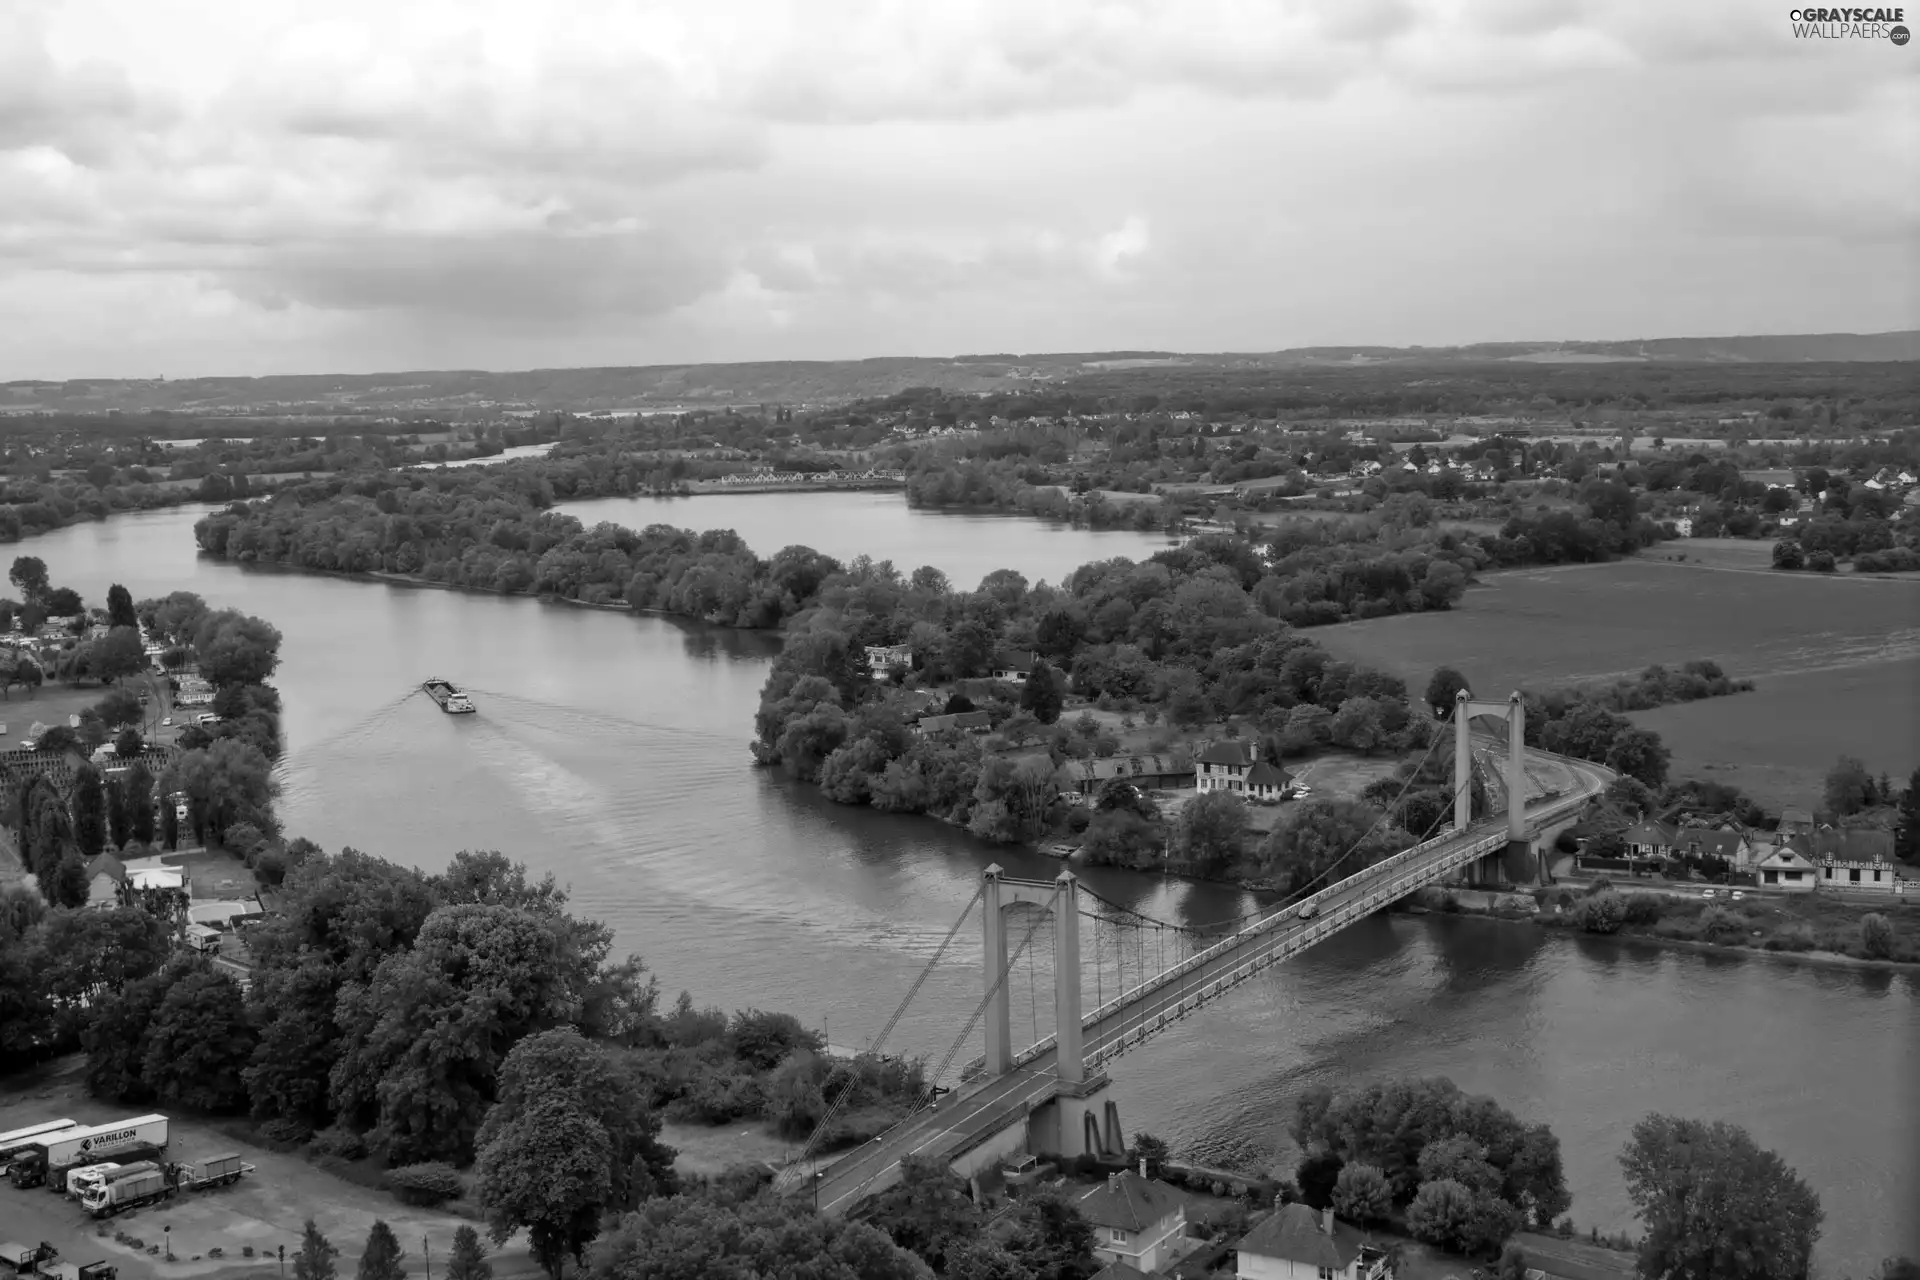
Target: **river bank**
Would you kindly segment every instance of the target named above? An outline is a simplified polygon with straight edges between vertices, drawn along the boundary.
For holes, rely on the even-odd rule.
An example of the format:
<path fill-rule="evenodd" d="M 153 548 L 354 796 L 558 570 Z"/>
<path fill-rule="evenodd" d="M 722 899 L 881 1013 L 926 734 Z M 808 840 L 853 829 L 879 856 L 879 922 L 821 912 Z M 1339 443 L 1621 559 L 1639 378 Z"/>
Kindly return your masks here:
<path fill-rule="evenodd" d="M 1870 957 L 1831 947 L 1796 945 L 1801 935 L 1787 931 L 1809 926 L 1809 916 L 1824 915 L 1829 937 L 1839 921 L 1850 922 L 1857 934 L 1861 917 L 1882 914 L 1894 931 L 1895 945 L 1914 946 L 1920 934 L 1920 912 L 1897 902 L 1872 906 L 1829 902 L 1803 904 L 1819 911 L 1791 911 L 1800 901 L 1718 904 L 1724 912 L 1750 906 L 1769 914 L 1743 913 L 1753 923 L 1770 924 L 1756 941 L 1750 928 L 1739 942 L 1655 933 L 1659 923 L 1676 924 L 1674 916 L 1650 925 L 1628 923 L 1606 932 L 1583 929 L 1562 896 L 1577 902 L 1580 896 L 1566 889 L 1508 893 L 1434 886 L 1417 892 L 1401 908 L 1408 912 L 1473 916 L 1532 925 L 1540 929 L 1633 942 L 1647 948 L 1669 948 L 1702 954 L 1755 956 L 1836 967 L 1920 973 L 1920 959 Z M 1717 904 L 1701 902 L 1698 915 Z M 1548 902 L 1560 909 L 1547 911 Z"/>

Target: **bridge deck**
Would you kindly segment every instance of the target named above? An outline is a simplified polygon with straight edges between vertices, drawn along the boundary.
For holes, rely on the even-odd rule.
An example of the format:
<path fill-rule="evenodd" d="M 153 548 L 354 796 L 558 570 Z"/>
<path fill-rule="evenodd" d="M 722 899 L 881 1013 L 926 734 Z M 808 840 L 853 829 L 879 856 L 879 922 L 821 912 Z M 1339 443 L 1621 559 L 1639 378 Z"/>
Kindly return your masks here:
<path fill-rule="evenodd" d="M 1434 838 L 1265 917 L 1102 1006 L 1083 1019 L 1083 1047 L 1088 1073 L 1268 966 L 1286 960 L 1383 907 L 1506 845 L 1505 817 Z M 911 1154 L 951 1158 L 1050 1100 L 1057 1090 L 1052 1036 L 1015 1057 L 1012 1071 L 956 1092 L 831 1165 L 818 1179 L 818 1206 L 825 1213 L 845 1212 L 864 1197 L 893 1185 L 901 1157 Z M 1587 762 L 1569 762 L 1573 793 L 1530 806 L 1526 819 L 1533 827 L 1555 821 L 1578 809 L 1605 787 L 1612 774 Z M 1299 911 L 1309 902 L 1319 909 L 1312 919 L 1300 919 Z"/>

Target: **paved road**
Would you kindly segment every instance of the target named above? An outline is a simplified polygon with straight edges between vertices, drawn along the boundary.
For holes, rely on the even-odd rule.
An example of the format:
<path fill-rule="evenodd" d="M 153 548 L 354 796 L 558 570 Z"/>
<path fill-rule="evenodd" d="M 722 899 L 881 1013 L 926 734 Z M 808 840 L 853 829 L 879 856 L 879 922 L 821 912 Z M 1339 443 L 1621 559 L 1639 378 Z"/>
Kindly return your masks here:
<path fill-rule="evenodd" d="M 1114 1000 L 1087 1017 L 1082 1041 L 1089 1070 L 1234 984 L 1313 945 L 1338 930 L 1450 872 L 1488 846 L 1504 845 L 1505 814 L 1459 835 L 1444 835 L 1348 878 L 1307 899 L 1318 908 L 1312 919 L 1300 919 L 1298 903 L 1199 953 L 1156 982 Z M 946 1095 L 937 1106 L 830 1165 L 817 1180 L 817 1203 L 822 1212 L 841 1213 L 891 1183 L 893 1170 L 903 1156 L 945 1150 L 982 1130 L 1002 1128 L 1013 1111 L 1045 1103 L 1056 1091 L 1052 1037 L 1016 1060 L 1015 1070 L 963 1092 Z M 1575 792 L 1529 805 L 1529 818 L 1537 820 L 1579 806 L 1602 791 L 1614 775 L 1586 762 L 1561 761 L 1579 785 Z"/>

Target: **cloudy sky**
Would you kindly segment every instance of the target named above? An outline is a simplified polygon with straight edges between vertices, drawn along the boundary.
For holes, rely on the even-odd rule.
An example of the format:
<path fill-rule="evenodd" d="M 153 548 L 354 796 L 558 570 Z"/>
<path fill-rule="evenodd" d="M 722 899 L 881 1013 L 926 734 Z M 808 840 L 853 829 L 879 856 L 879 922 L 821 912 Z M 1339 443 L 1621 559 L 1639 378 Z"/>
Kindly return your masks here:
<path fill-rule="evenodd" d="M 1794 39 L 1785 2 L 1739 0 L 101 0 L 0 0 L 0 378 L 244 374 L 1113 349 L 1260 350 L 1314 344 L 1881 330 L 1920 326 L 1920 42 Z"/>

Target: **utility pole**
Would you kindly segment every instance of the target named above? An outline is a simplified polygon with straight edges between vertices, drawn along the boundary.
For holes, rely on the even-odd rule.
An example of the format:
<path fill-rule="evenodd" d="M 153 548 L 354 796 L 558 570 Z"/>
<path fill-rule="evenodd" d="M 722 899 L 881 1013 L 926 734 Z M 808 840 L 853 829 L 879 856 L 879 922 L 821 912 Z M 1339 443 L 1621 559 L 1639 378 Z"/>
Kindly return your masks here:
<path fill-rule="evenodd" d="M 424 1280 L 431 1280 L 430 1241 L 428 1237 L 423 1234 L 423 1256 Z"/>

